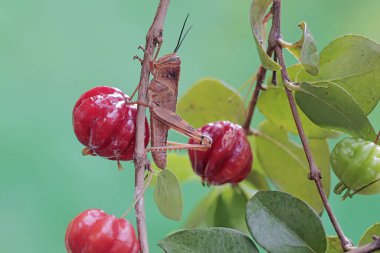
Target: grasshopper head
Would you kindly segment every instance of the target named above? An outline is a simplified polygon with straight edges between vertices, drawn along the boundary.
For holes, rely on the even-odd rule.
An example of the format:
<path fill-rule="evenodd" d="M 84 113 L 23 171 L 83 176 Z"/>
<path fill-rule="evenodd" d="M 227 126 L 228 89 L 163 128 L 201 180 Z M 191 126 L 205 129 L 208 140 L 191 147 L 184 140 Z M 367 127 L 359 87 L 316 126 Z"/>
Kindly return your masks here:
<path fill-rule="evenodd" d="M 209 136 L 205 135 L 202 135 L 201 138 L 201 142 L 200 144 L 208 148 L 210 148 L 212 144 L 212 140 Z"/>

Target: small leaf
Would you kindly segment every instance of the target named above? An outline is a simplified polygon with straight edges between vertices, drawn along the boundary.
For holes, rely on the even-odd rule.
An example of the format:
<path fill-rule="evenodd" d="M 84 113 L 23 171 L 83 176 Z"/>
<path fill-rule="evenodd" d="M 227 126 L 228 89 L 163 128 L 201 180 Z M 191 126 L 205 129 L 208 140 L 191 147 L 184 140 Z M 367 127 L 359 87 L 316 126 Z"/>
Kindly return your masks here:
<path fill-rule="evenodd" d="M 346 35 L 335 40 L 325 47 L 320 54 L 319 74 L 315 76 L 310 75 L 305 71 L 301 71 L 297 77 L 299 82 L 307 82 L 315 86 L 323 86 L 328 82 L 338 86 L 354 100 L 365 114 L 368 115 L 378 103 L 380 98 L 380 45 L 368 38 L 356 35 Z"/>
<path fill-rule="evenodd" d="M 249 200 L 247 204 L 246 217 L 247 224 L 254 239 L 258 244 L 269 252 L 274 253 L 293 253 L 298 252 L 306 253 L 310 252 L 315 253 L 324 253 L 326 249 L 326 236 L 321 221 L 315 212 L 304 202 L 284 192 L 268 191 L 260 191 L 253 198 Z"/>
<path fill-rule="evenodd" d="M 205 78 L 194 84 L 191 88 L 180 100 L 177 106 L 177 114 L 187 121 L 191 125 L 194 127 L 200 127 L 208 123 L 220 120 L 229 120 L 229 121 L 241 124 L 244 118 L 245 108 L 243 101 L 239 94 L 233 89 L 226 84 L 219 80 L 210 78 Z"/>
<path fill-rule="evenodd" d="M 309 168 L 303 148 L 288 139 L 287 132 L 267 121 L 265 121 L 259 126 L 256 138 L 255 136 L 258 153 L 258 158 L 266 174 L 273 183 L 279 190 L 287 192 L 305 201 L 318 213 L 322 213 L 324 207 L 317 190 L 313 181 L 308 180 L 307 176 L 309 172 Z M 326 194 L 329 195 L 330 189 L 330 176 L 329 153 L 328 145 L 326 140 L 311 139 L 310 144 L 311 150 L 316 163 L 322 174 L 322 181 Z"/>
<path fill-rule="evenodd" d="M 270 188 L 266 179 L 267 178 L 258 158 L 257 149 L 255 139 L 253 136 L 248 136 L 248 140 L 250 144 L 254 159 L 253 160 L 252 169 L 244 181 L 244 182 L 248 182 L 251 185 L 257 190 L 269 190 Z"/>
<path fill-rule="evenodd" d="M 190 229 L 193 228 L 203 225 L 206 221 L 206 217 L 209 211 L 210 213 L 211 211 L 211 207 L 212 203 L 214 203 L 216 198 L 219 194 L 219 192 L 215 190 L 213 190 L 205 197 L 204 197 L 202 201 L 198 203 L 198 204 L 191 212 L 184 226 L 184 228 Z"/>
<path fill-rule="evenodd" d="M 210 227 L 225 227 L 234 229 L 238 230 L 242 232 L 248 232 L 244 217 L 245 212 L 245 208 L 247 201 L 245 194 L 237 187 L 226 186 L 223 190 L 215 199 L 207 211 L 207 225 Z"/>
<path fill-rule="evenodd" d="M 174 173 L 177 177 L 180 182 L 185 182 L 199 179 L 199 177 L 193 172 L 190 161 L 188 155 L 182 155 L 174 153 L 172 153 L 167 155 L 167 169 Z M 154 186 L 156 183 L 155 177 L 153 177 L 150 186 Z M 152 163 L 152 167 L 156 170 L 161 171 L 154 163 Z"/>
<path fill-rule="evenodd" d="M 267 117 L 268 120 L 280 127 L 295 134 L 298 134 L 298 132 L 292 115 L 287 97 L 284 88 L 280 87 L 271 86 L 261 94 L 261 95 L 257 105 L 262 114 Z M 322 128 L 312 122 L 297 106 L 300 118 L 306 135 L 310 138 L 314 138 L 321 139 L 337 137 L 338 133 L 332 131 L 327 129 Z"/>
<path fill-rule="evenodd" d="M 252 169 L 250 173 L 248 175 L 245 180 L 250 183 L 258 190 L 269 190 L 270 188 L 266 180 L 266 176 L 260 171 L 259 171 Z"/>
<path fill-rule="evenodd" d="M 303 34 L 301 39 L 287 48 L 300 62 L 307 72 L 313 75 L 319 74 L 318 73 L 319 57 L 316 46 L 315 40 L 313 36 L 308 28 L 306 23 L 303 20 L 298 26 L 303 30 Z"/>
<path fill-rule="evenodd" d="M 304 113 L 316 124 L 322 127 L 347 133 L 355 137 L 360 137 L 367 140 L 374 140 L 376 136 L 374 129 L 366 116 L 348 93 L 339 86 L 331 82 L 327 82 L 322 86 L 317 87 L 307 83 L 302 83 L 300 87 L 301 89 L 295 93 L 295 97 L 298 104 Z"/>
<path fill-rule="evenodd" d="M 208 194 L 191 213 L 184 227 L 187 228 L 194 228 L 198 226 L 206 225 L 208 227 L 226 227 L 236 229 L 242 232 L 248 232 L 244 217 L 247 198 L 244 191 L 240 189 L 240 185 L 233 187 L 229 185 L 219 187 Z"/>
<path fill-rule="evenodd" d="M 154 193 L 154 198 L 157 205 L 162 215 L 170 219 L 176 220 L 180 220 L 182 212 L 183 207 L 182 192 L 180 185 L 176 176 L 169 170 L 164 170 L 159 173 Z"/>
<path fill-rule="evenodd" d="M 344 251 L 342 249 L 340 241 L 338 237 L 336 236 L 332 236 L 334 237 L 327 237 L 327 249 L 325 253 L 344 253 Z"/>
<path fill-rule="evenodd" d="M 372 237 L 375 235 L 380 236 L 380 223 L 375 223 L 377 224 L 374 224 L 370 227 L 369 227 L 361 238 L 359 242 L 359 246 L 363 246 L 369 243 L 373 242 L 373 241 Z M 378 250 L 374 252 L 380 252 L 380 250 Z"/>
<path fill-rule="evenodd" d="M 266 26 L 264 20 L 267 14 L 268 8 L 272 1 L 273 0 L 253 0 L 251 5 L 250 14 L 250 21 L 252 30 L 261 62 L 265 69 L 274 70 L 278 71 L 281 70 L 281 66 L 274 61 L 266 54 L 266 50 L 264 49 L 263 44 L 266 40 L 265 29 Z"/>
<path fill-rule="evenodd" d="M 180 253 L 178 252 L 194 253 L 258 253 L 258 249 L 249 237 L 242 233 L 228 228 L 201 228 L 199 229 L 185 230 L 179 231 L 169 235 L 160 241 L 159 240 L 158 246 L 162 248 L 167 253 Z"/>

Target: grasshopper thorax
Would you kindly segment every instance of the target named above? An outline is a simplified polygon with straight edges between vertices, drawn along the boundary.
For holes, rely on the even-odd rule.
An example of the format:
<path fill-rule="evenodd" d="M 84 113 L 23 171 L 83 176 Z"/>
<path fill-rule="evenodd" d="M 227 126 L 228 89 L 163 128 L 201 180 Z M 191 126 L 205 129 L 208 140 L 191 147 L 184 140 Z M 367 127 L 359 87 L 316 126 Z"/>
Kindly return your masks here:
<path fill-rule="evenodd" d="M 161 57 L 153 63 L 153 70 L 152 72 L 153 76 L 158 77 L 162 77 L 167 79 L 178 80 L 179 76 L 181 61 L 180 57 L 175 53 L 170 53 L 172 54 L 168 54 Z"/>

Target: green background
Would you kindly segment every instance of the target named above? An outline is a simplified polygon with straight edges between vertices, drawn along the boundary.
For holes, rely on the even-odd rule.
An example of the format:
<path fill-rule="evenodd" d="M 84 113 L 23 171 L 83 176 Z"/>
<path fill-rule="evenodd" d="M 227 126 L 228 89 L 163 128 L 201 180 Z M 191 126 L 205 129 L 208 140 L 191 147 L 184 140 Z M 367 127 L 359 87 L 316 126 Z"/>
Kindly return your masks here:
<path fill-rule="evenodd" d="M 125 170 L 119 173 L 115 162 L 95 157 L 81 157 L 82 147 L 73 134 L 71 122 L 71 111 L 75 102 L 82 93 L 98 84 L 115 86 L 130 94 L 138 83 L 141 66 L 131 58 L 136 54 L 142 55 L 137 46 L 145 43 L 145 35 L 152 21 L 158 0 L 111 0 L 105 1 L 83 0 L 79 1 L 37 0 L 0 0 L 0 252 L 64 252 L 64 234 L 70 220 L 85 209 L 100 208 L 119 217 L 133 202 L 133 180 L 134 176 L 132 163 L 124 163 Z M 259 62 L 249 23 L 249 12 L 250 0 L 177 1 L 171 3 L 165 24 L 163 48 L 161 54 L 170 52 L 174 49 L 181 25 L 187 13 L 191 14 L 188 22 L 194 26 L 179 52 L 182 59 L 182 67 L 179 94 L 184 94 L 191 84 L 206 76 L 217 77 L 238 88 L 256 71 Z M 283 0 L 282 28 L 285 40 L 294 41 L 302 35 L 296 24 L 305 19 L 316 38 L 319 50 L 336 37 L 349 33 L 361 34 L 380 42 L 379 16 L 380 2 L 375 0 L 359 1 Z M 380 196 L 357 196 L 344 202 L 332 195 L 330 199 L 334 210 L 346 234 L 356 243 L 365 229 L 373 223 L 380 221 Z M 160 252 L 155 243 L 167 234 L 181 227 L 198 200 L 210 190 L 197 182 L 183 184 L 185 202 L 183 219 L 179 222 L 170 221 L 161 216 L 153 201 L 153 189 L 149 189 L 145 195 L 149 240 L 152 252 Z M 379 108 L 369 116 L 376 129 L 380 128 Z M 323 221 L 328 234 L 335 234 L 324 212 Z M 134 223 L 134 212 L 126 217 Z M 256 114 L 255 125 L 262 119 Z M 288 63 L 295 63 L 289 56 Z"/>

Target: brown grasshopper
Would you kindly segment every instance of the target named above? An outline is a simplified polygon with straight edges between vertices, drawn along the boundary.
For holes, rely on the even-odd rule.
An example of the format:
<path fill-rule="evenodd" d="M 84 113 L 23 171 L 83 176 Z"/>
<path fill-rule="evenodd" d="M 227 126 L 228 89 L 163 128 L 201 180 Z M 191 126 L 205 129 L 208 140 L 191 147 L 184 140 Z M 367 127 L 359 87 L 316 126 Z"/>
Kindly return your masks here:
<path fill-rule="evenodd" d="M 185 20 L 175 50 L 171 53 L 163 56 L 156 60 L 161 44 L 159 44 L 154 59 L 150 61 L 150 70 L 153 76 L 148 88 L 148 104 L 136 103 L 149 107 L 150 111 L 151 145 L 147 150 L 152 152 L 152 156 L 155 163 L 160 169 L 165 169 L 167 157 L 166 150 L 190 149 L 197 150 L 206 150 L 211 147 L 212 141 L 210 137 L 200 133 L 184 120 L 175 113 L 178 93 L 178 85 L 180 73 L 181 58 L 176 54 L 191 27 L 186 32 L 182 38 L 182 34 L 189 14 Z M 167 141 L 168 131 L 170 128 L 199 142 L 199 144 L 188 144 L 171 142 Z M 142 62 L 141 58 L 135 56 L 134 58 Z M 142 49 L 146 53 L 144 48 L 140 45 L 139 49 Z"/>

